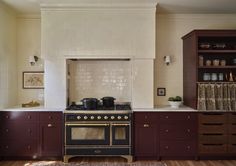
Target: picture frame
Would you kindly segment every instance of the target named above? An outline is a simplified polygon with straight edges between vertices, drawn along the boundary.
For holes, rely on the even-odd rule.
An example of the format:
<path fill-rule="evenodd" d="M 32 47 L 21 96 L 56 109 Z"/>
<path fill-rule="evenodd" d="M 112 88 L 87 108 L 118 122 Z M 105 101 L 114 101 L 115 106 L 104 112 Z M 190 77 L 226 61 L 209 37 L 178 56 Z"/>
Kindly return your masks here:
<path fill-rule="evenodd" d="M 166 96 L 166 88 L 157 88 L 157 96 Z"/>
<path fill-rule="evenodd" d="M 44 89 L 44 72 L 42 71 L 24 71 L 23 74 L 23 89 Z"/>

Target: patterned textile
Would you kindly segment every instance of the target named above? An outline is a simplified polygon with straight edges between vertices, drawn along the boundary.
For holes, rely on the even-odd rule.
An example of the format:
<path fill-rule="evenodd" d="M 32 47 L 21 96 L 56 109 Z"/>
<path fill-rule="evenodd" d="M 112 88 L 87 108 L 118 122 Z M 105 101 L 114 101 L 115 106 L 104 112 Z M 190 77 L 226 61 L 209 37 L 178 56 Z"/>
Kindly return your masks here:
<path fill-rule="evenodd" d="M 198 86 L 198 110 L 236 110 L 236 83 L 199 83 Z"/>

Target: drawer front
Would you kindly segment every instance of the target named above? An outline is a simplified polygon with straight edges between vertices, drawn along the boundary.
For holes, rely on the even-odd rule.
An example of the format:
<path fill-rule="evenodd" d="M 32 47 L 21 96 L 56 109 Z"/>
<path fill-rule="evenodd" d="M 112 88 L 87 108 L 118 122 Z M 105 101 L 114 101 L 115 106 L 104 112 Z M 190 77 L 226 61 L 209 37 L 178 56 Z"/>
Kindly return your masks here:
<path fill-rule="evenodd" d="M 153 122 L 157 123 L 158 118 L 158 114 L 156 113 L 152 113 L 148 112 L 149 113 L 140 112 L 136 113 L 138 112 L 134 113 L 134 118 L 135 122 L 143 123 L 144 122 Z"/>
<path fill-rule="evenodd" d="M 229 118 L 229 123 L 232 124 L 236 124 L 236 113 L 231 113 L 227 114 L 229 115 L 228 120 Z"/>
<path fill-rule="evenodd" d="M 228 135 L 199 135 L 199 142 L 202 144 L 227 144 L 228 140 Z"/>
<path fill-rule="evenodd" d="M 235 156 L 236 152 L 236 144 L 229 144 L 228 146 L 228 150 L 229 154 L 234 154 Z"/>
<path fill-rule="evenodd" d="M 19 140 L 15 139 L 17 140 L 10 140 L 1 142 L 0 147 L 0 154 L 3 156 L 15 156 L 19 157 L 24 156 L 29 156 L 33 158 L 37 158 L 38 155 L 37 142 L 36 140 L 32 140 L 30 141 L 26 140 L 22 141 L 19 143 Z"/>
<path fill-rule="evenodd" d="M 216 144 L 210 143 L 212 144 L 199 144 L 199 153 L 204 154 L 223 154 L 227 152 L 227 144 Z"/>
<path fill-rule="evenodd" d="M 38 135 L 37 124 L 33 123 L 21 123 L 11 122 L 13 123 L 9 123 L 1 125 L 0 126 L 0 139 L 4 139 L 4 140 L 20 138 L 21 139 L 37 139 Z"/>
<path fill-rule="evenodd" d="M 212 123 L 215 124 L 227 123 L 227 114 L 223 113 L 202 113 L 200 114 L 199 115 L 199 123 L 203 124 L 207 123 L 208 124 Z"/>
<path fill-rule="evenodd" d="M 160 141 L 160 155 L 163 156 L 195 156 L 196 154 L 196 142 L 192 141 Z"/>
<path fill-rule="evenodd" d="M 169 140 L 184 139 L 195 139 L 197 131 L 196 132 L 196 127 L 193 126 L 195 125 L 178 125 L 166 124 L 162 124 L 160 127 L 160 139 L 164 140 L 169 139 Z"/>
<path fill-rule="evenodd" d="M 236 134 L 236 124 L 229 124 L 228 129 L 229 127 L 228 132 L 229 130 L 229 134 Z"/>
<path fill-rule="evenodd" d="M 11 112 L 5 112 L 1 113 L 0 119 L 2 122 L 5 121 L 16 121 L 31 122 L 37 122 L 38 119 L 37 118 L 38 113 L 36 112 L 25 112 L 17 111 L 13 111 Z"/>
<path fill-rule="evenodd" d="M 181 121 L 184 121 L 184 123 L 195 123 L 195 122 L 197 118 L 196 114 L 192 113 L 183 113 L 177 112 L 179 113 L 160 113 L 160 121 L 163 123 L 181 123 Z"/>
<path fill-rule="evenodd" d="M 236 134 L 232 134 L 228 136 L 228 140 L 229 144 L 235 144 L 236 146 Z"/>
<path fill-rule="evenodd" d="M 60 112 L 41 112 L 40 115 L 40 122 L 45 122 L 49 123 L 54 122 L 62 122 L 62 113 Z"/>
<path fill-rule="evenodd" d="M 199 127 L 199 133 L 202 134 L 224 134 L 228 133 L 227 124 L 200 124 Z"/>

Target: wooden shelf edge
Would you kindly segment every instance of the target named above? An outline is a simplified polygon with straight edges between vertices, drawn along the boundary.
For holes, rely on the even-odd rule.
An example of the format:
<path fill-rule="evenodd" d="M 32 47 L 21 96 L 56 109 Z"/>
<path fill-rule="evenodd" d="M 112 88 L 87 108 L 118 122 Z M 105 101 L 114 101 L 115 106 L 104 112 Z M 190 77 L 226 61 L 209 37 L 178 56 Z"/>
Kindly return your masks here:
<path fill-rule="evenodd" d="M 203 82 L 205 81 L 200 81 L 198 82 L 197 83 L 197 84 L 201 84 L 204 83 L 209 84 L 207 83 L 212 84 L 218 84 L 216 83 L 221 84 L 235 84 L 236 82 L 236 81 L 226 82 L 222 82 L 218 81 L 220 82 L 207 81 Z"/>
<path fill-rule="evenodd" d="M 236 53 L 236 50 L 204 50 L 198 49 L 198 53 Z"/>
<path fill-rule="evenodd" d="M 215 69 L 213 68 L 222 69 L 232 69 L 236 68 L 236 66 L 230 65 L 232 66 L 198 66 L 199 69 L 212 69 L 210 68 Z"/>

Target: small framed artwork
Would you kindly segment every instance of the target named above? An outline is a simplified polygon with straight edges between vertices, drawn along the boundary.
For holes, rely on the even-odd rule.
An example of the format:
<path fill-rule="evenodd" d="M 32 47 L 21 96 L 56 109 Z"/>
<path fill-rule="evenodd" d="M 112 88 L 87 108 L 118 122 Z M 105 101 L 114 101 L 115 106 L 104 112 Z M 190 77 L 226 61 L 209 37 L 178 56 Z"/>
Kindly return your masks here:
<path fill-rule="evenodd" d="M 157 96 L 166 96 L 166 89 L 164 88 L 157 88 Z"/>
<path fill-rule="evenodd" d="M 42 71 L 26 71 L 24 72 L 23 73 L 23 89 L 43 89 L 44 87 L 44 72 Z"/>

